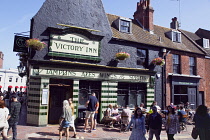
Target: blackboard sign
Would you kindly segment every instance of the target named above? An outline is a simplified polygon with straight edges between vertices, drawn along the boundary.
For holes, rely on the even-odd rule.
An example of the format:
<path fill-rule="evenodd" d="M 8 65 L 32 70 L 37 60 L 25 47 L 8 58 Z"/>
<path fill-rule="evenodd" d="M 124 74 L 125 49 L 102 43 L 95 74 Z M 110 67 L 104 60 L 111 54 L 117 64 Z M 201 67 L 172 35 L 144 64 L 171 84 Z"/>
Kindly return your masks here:
<path fill-rule="evenodd" d="M 13 52 L 22 52 L 27 53 L 28 52 L 28 48 L 26 47 L 26 43 L 25 43 L 27 39 L 28 41 L 29 37 L 27 37 L 19 36 L 15 35 L 14 42 Z"/>

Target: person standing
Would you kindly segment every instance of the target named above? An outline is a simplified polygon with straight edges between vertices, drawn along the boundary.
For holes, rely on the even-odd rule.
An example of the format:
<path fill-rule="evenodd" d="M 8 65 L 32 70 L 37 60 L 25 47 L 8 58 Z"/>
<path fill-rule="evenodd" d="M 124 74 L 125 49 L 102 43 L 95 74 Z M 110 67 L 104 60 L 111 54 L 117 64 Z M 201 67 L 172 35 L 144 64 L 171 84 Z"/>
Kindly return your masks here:
<path fill-rule="evenodd" d="M 5 104 L 3 100 L 0 100 L 0 134 L 2 135 L 3 139 L 4 140 L 8 140 L 7 135 L 9 125 L 8 124 L 8 119 L 9 111 L 7 107 L 5 107 Z"/>
<path fill-rule="evenodd" d="M 85 124 L 83 132 L 84 132 L 88 131 L 86 130 L 87 128 L 89 119 L 91 119 L 91 124 L 89 132 L 91 133 L 91 132 L 93 128 L 94 115 L 96 110 L 98 110 L 98 106 L 97 108 L 96 105 L 98 101 L 96 97 L 94 92 L 91 92 L 93 93 L 89 96 L 85 106 L 87 107 L 87 109 L 85 119 Z"/>
<path fill-rule="evenodd" d="M 95 111 L 94 120 L 93 129 L 91 130 L 95 131 L 96 129 L 97 121 L 98 113 L 98 109 Z M 97 102 L 96 107 L 96 108 L 99 108 L 99 102 Z"/>
<path fill-rule="evenodd" d="M 195 127 L 197 128 L 198 132 L 198 133 L 200 140 L 209 140 L 210 136 L 210 115 L 208 114 L 208 110 L 206 106 L 204 105 L 200 105 L 196 110 L 196 112 L 194 116 L 193 120 L 195 123 Z"/>
<path fill-rule="evenodd" d="M 153 135 L 155 135 L 156 139 L 156 140 L 160 140 L 160 136 L 162 125 L 162 119 L 161 115 L 157 112 L 157 108 L 154 106 L 150 109 L 152 109 L 153 113 L 149 115 L 148 124 L 147 130 L 149 130 L 149 139 L 147 140 L 151 140 L 153 139 Z"/>
<path fill-rule="evenodd" d="M 74 117 L 74 104 L 73 106 L 72 98 L 69 98 L 69 101 L 68 99 L 70 107 L 72 111 L 71 119 L 70 124 L 70 125 L 73 129 L 74 133 L 74 137 L 73 135 L 72 138 L 76 138 L 76 134 L 77 136 L 74 122 L 75 118 Z"/>
<path fill-rule="evenodd" d="M 9 113 L 10 111 L 9 116 L 9 121 L 8 119 L 9 126 L 8 133 L 10 129 L 11 127 L 12 129 L 13 135 L 13 139 L 11 140 L 16 140 L 17 138 L 17 125 L 19 120 L 19 116 L 21 105 L 19 101 L 18 103 L 17 95 L 15 94 L 11 96 L 12 103 L 11 101 L 11 103 Z"/>
<path fill-rule="evenodd" d="M 154 105 L 157 109 L 157 112 L 160 112 L 161 110 L 161 108 L 157 105 L 157 101 L 153 101 L 152 105 L 150 106 L 150 110 Z"/>
<path fill-rule="evenodd" d="M 69 101 L 68 100 L 64 100 L 63 103 L 63 109 L 60 121 L 59 136 L 59 140 L 62 140 L 62 131 L 64 128 L 66 135 L 66 140 L 70 139 L 69 138 L 69 130 L 70 124 L 72 117 L 72 112 L 71 108 L 69 104 Z"/>
<path fill-rule="evenodd" d="M 180 130 L 179 119 L 175 112 L 175 109 L 170 106 L 168 106 L 168 112 L 166 116 L 166 131 L 168 139 L 169 140 L 174 140 L 174 136 L 177 132 L 180 133 Z"/>
<path fill-rule="evenodd" d="M 145 117 L 144 117 L 140 108 L 137 108 L 134 113 L 128 126 L 126 129 L 127 132 L 130 128 L 132 124 L 133 124 L 131 136 L 130 135 L 129 140 L 146 140 L 145 136 L 146 132 L 145 127 Z"/>

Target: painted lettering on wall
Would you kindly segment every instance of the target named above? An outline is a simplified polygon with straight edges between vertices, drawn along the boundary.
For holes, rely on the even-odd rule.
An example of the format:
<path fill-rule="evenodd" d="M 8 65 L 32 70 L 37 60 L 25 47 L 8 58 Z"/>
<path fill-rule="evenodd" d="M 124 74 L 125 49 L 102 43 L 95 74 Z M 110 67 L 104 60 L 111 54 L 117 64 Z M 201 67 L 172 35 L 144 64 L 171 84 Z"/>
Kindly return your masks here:
<path fill-rule="evenodd" d="M 44 76 L 48 75 L 55 76 L 62 76 L 76 78 L 81 78 L 96 79 L 107 80 L 124 81 L 141 82 L 149 82 L 150 75 L 132 75 L 126 74 L 110 73 L 102 72 L 84 71 L 67 70 L 55 69 L 32 69 L 31 74 L 32 75 L 34 76 L 39 75 Z"/>

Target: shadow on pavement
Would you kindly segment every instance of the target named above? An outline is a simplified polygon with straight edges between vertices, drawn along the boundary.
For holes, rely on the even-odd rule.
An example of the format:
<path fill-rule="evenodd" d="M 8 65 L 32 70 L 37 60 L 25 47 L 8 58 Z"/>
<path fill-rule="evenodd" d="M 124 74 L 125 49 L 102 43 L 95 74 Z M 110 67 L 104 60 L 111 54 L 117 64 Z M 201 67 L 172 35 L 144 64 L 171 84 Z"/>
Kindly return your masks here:
<path fill-rule="evenodd" d="M 59 135 L 52 132 L 36 132 L 37 134 L 45 136 L 59 136 Z"/>
<path fill-rule="evenodd" d="M 27 139 L 32 140 L 52 140 L 54 139 L 48 138 L 38 138 L 30 137 Z"/>

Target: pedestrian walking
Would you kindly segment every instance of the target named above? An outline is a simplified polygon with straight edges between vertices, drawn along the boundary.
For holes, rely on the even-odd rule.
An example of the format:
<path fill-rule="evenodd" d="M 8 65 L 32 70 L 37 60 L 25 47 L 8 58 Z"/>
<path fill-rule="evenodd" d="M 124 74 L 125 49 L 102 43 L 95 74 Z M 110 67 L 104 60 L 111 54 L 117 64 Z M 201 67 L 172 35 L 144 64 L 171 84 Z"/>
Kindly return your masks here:
<path fill-rule="evenodd" d="M 9 127 L 7 119 L 8 120 L 9 111 L 7 107 L 5 107 L 5 104 L 3 100 L 0 100 L 0 134 L 2 135 L 3 139 L 4 140 L 8 140 L 7 135 L 8 129 Z"/>
<path fill-rule="evenodd" d="M 156 139 L 156 140 L 160 140 L 160 136 L 162 125 L 162 119 L 161 115 L 157 112 L 157 108 L 154 106 L 150 109 L 152 109 L 153 113 L 149 115 L 148 123 L 148 127 L 147 129 L 149 132 L 149 139 L 147 140 L 151 140 L 153 139 L 153 135 L 155 135 Z"/>
<path fill-rule="evenodd" d="M 198 131 L 198 133 L 200 140 L 209 140 L 210 138 L 210 115 L 208 114 L 208 110 L 206 106 L 204 105 L 200 105 L 196 110 L 196 112 L 194 116 L 193 120 L 195 123 L 195 127 Z"/>
<path fill-rule="evenodd" d="M 130 135 L 129 140 L 146 140 L 145 136 L 146 132 L 145 125 L 145 117 L 144 117 L 142 112 L 140 108 L 137 108 L 134 113 L 128 126 L 126 129 L 127 132 L 130 128 L 132 124 L 133 124 L 131 136 Z"/>
<path fill-rule="evenodd" d="M 72 112 L 71 108 L 69 104 L 69 101 L 68 100 L 64 100 L 63 103 L 63 109 L 62 114 L 60 120 L 59 136 L 59 140 L 62 140 L 62 131 L 64 128 L 66 135 L 66 140 L 70 139 L 69 138 L 69 130 L 70 124 L 72 117 Z"/>
<path fill-rule="evenodd" d="M 175 109 L 171 106 L 166 107 L 168 108 L 168 112 L 166 116 L 166 131 L 168 139 L 169 140 L 174 140 L 174 136 L 177 132 L 180 133 L 180 130 L 179 119 L 175 112 Z"/>
<path fill-rule="evenodd" d="M 94 92 L 88 97 L 88 99 L 86 103 L 86 107 L 87 107 L 85 119 L 85 124 L 83 132 L 84 132 L 88 131 L 86 130 L 87 128 L 89 119 L 91 119 L 91 124 L 89 132 L 91 132 L 93 128 L 94 116 L 96 110 L 98 110 L 98 107 L 97 109 L 96 105 L 98 101 Z"/>
<path fill-rule="evenodd" d="M 72 100 L 72 98 L 69 98 L 69 101 L 68 99 L 70 107 L 72 111 L 71 120 L 70 122 L 70 126 L 73 128 L 74 134 L 72 137 L 72 138 L 76 138 L 76 134 L 77 136 L 74 122 L 75 118 L 74 117 L 74 106 Z"/>
<path fill-rule="evenodd" d="M 17 138 L 17 125 L 19 120 L 19 116 L 21 105 L 19 101 L 18 103 L 17 95 L 15 94 L 11 96 L 11 100 L 12 100 L 9 111 L 10 112 L 9 115 L 9 121 L 8 119 L 9 126 L 8 133 L 10 129 L 11 128 L 12 128 L 13 136 L 12 140 L 16 140 Z"/>

